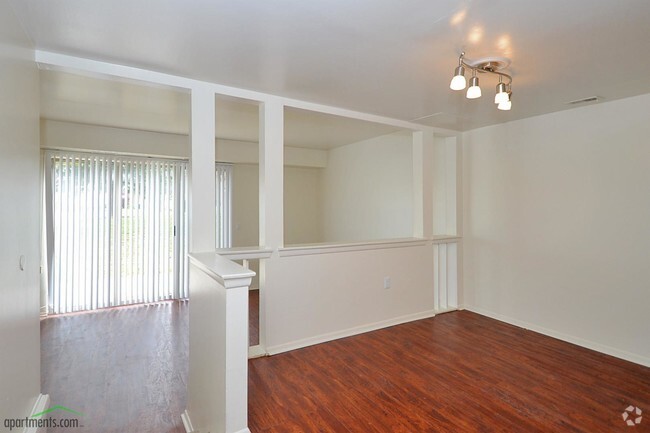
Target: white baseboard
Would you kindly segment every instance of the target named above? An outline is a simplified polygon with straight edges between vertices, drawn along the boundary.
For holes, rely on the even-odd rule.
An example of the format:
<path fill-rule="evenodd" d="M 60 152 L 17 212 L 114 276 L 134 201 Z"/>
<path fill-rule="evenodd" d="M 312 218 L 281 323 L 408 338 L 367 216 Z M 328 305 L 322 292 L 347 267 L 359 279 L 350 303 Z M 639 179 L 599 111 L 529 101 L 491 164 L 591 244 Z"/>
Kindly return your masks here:
<path fill-rule="evenodd" d="M 507 323 L 516 326 L 526 329 L 567 342 L 592 350 L 641 365 L 650 367 L 650 359 L 639 355 L 624 351 L 604 345 L 550 329 L 527 322 L 516 319 L 486 310 L 468 305 L 464 305 L 463 309 Z"/>
<path fill-rule="evenodd" d="M 433 310 L 429 310 L 416 313 L 369 324 L 359 326 L 304 339 L 269 347 L 267 349 L 268 354 L 273 355 L 322 343 L 352 336 L 384 328 L 427 318 L 434 317 L 437 312 Z"/>
<path fill-rule="evenodd" d="M 39 394 L 30 413 L 28 417 L 34 414 L 40 413 L 48 409 L 50 400 L 49 395 L 45 394 Z M 22 433 L 47 433 L 47 427 L 36 428 L 38 427 L 25 427 Z"/>
<path fill-rule="evenodd" d="M 248 358 L 250 359 L 262 357 L 267 356 L 268 354 L 264 348 L 260 345 L 255 345 L 257 346 L 250 346 L 248 350 Z"/>
<path fill-rule="evenodd" d="M 194 433 L 194 429 L 191 422 L 190 418 L 189 413 L 186 409 L 181 415 L 181 417 L 186 433 Z"/>
<path fill-rule="evenodd" d="M 186 409 L 181 415 L 181 417 L 186 433 L 197 433 L 199 432 L 195 432 L 194 428 L 191 422 L 189 413 Z M 232 432 L 235 433 L 251 433 L 249 429 L 245 428 L 236 432 Z"/>

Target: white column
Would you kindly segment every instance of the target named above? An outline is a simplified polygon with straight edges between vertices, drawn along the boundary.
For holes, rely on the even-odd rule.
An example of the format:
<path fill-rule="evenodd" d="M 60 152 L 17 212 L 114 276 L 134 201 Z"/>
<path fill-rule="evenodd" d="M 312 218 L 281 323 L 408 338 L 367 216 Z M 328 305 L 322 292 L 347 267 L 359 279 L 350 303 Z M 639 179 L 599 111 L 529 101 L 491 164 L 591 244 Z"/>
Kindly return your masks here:
<path fill-rule="evenodd" d="M 284 245 L 283 189 L 284 181 L 284 105 L 279 101 L 271 99 L 261 104 L 259 110 L 259 234 L 259 245 L 274 250 Z M 260 261 L 259 276 L 260 299 L 259 324 L 259 340 L 262 347 L 266 344 L 268 324 L 273 319 L 267 316 L 267 300 L 273 291 L 272 281 L 268 279 L 269 270 L 279 258 L 275 252 L 269 259 Z"/>
<path fill-rule="evenodd" d="M 190 290 L 192 294 L 189 319 L 189 361 L 188 406 L 182 417 L 187 432 L 239 433 L 250 433 L 247 427 L 248 355 L 248 291 L 251 280 L 255 273 L 215 253 L 190 254 Z"/>
<path fill-rule="evenodd" d="M 430 238 L 433 234 L 433 176 L 434 164 L 433 131 L 417 131 L 413 133 L 413 183 L 414 187 L 413 232 L 414 237 Z"/>
<path fill-rule="evenodd" d="M 434 141 L 433 186 L 433 209 L 434 231 L 434 235 L 458 235 L 459 227 L 458 223 L 460 218 L 458 205 L 459 205 L 458 197 L 461 185 L 459 183 L 461 179 L 459 171 L 460 157 L 459 147 L 456 137 L 435 137 Z"/>
<path fill-rule="evenodd" d="M 284 130 L 284 107 L 281 102 L 273 100 L 260 104 L 260 120 L 259 177 L 260 204 L 259 209 L 260 214 L 259 223 L 260 246 L 275 249 L 284 245 L 283 204 Z"/>
<path fill-rule="evenodd" d="M 196 87 L 191 89 L 191 138 L 190 161 L 191 172 L 190 183 L 190 251 L 195 252 L 215 251 L 216 233 L 215 146 L 215 94 L 209 87 Z"/>

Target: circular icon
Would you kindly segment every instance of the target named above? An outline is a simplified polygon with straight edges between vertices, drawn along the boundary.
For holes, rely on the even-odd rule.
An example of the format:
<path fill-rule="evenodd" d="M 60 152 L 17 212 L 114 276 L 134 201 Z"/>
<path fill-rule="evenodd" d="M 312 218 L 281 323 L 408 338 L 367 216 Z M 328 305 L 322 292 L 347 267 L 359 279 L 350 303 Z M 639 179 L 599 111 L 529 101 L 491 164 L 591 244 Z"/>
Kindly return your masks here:
<path fill-rule="evenodd" d="M 634 426 L 640 424 L 642 420 L 642 410 L 639 408 L 631 405 L 626 408 L 622 414 L 622 417 L 628 426 Z"/>

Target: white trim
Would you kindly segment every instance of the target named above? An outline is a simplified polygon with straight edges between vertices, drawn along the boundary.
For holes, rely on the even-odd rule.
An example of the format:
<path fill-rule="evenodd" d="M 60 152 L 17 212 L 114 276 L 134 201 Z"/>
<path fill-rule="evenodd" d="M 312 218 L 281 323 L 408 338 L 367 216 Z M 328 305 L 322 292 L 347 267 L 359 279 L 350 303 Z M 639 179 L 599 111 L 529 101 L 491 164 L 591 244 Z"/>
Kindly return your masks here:
<path fill-rule="evenodd" d="M 227 289 L 233 288 L 246 287 L 247 289 L 251 282 L 252 277 L 256 275 L 254 271 L 251 271 L 232 261 L 215 253 L 189 253 L 190 263 L 195 266 Z"/>
<path fill-rule="evenodd" d="M 216 249 L 216 253 L 231 260 L 258 259 L 267 259 L 271 257 L 273 251 L 270 249 L 257 246 L 251 247 L 239 247 L 223 249 Z"/>
<path fill-rule="evenodd" d="M 250 359 L 268 356 L 269 355 L 266 351 L 260 344 L 254 346 L 250 346 L 248 350 L 248 358 Z"/>
<path fill-rule="evenodd" d="M 186 433 L 194 433 L 193 425 L 192 425 L 189 414 L 188 410 L 185 410 L 181 415 L 181 417 L 183 424 Z"/>
<path fill-rule="evenodd" d="M 442 136 L 455 136 L 459 133 L 453 130 L 435 127 L 429 127 L 407 121 L 376 115 L 366 113 L 362 113 L 342 108 L 327 106 L 319 104 L 287 98 L 283 98 L 282 102 L 286 106 L 299 109 L 335 115 L 350 118 L 383 124 L 413 131 L 421 131 L 430 130 Z"/>
<path fill-rule="evenodd" d="M 198 432 L 194 430 L 189 414 L 189 413 L 186 409 L 181 415 L 182 422 L 186 433 L 198 433 Z M 251 433 L 248 427 L 233 433 Z M 44 433 L 46 432 L 41 432 Z"/>
<path fill-rule="evenodd" d="M 443 314 L 451 312 L 455 312 L 460 310 L 460 308 L 450 307 L 452 308 L 440 309 L 436 310 L 436 315 L 441 314 Z"/>
<path fill-rule="evenodd" d="M 401 324 L 423 319 L 434 317 L 437 313 L 433 310 L 428 310 L 422 312 L 411 314 L 373 323 L 350 328 L 340 331 L 333 332 L 274 346 L 268 347 L 267 351 L 269 355 L 273 355 L 331 341 L 356 335 Z"/>
<path fill-rule="evenodd" d="M 39 394 L 30 413 L 27 416 L 45 411 L 49 407 L 49 403 L 50 399 L 48 394 Z M 46 433 L 47 429 L 46 427 L 39 428 L 35 427 L 26 427 L 23 429 L 23 433 Z"/>
<path fill-rule="evenodd" d="M 438 235 L 430 237 L 430 241 L 434 244 L 451 243 L 459 242 L 461 239 L 461 237 L 456 235 Z"/>
<path fill-rule="evenodd" d="M 35 60 L 40 69 L 56 69 L 76 73 L 82 72 L 97 76 L 111 76 L 131 80 L 136 80 L 161 85 L 185 89 L 192 89 L 200 87 L 210 90 L 216 94 L 262 102 L 277 101 L 284 105 L 296 108 L 382 124 L 415 131 L 431 131 L 442 136 L 456 136 L 460 132 L 452 130 L 424 125 L 407 121 L 325 105 L 244 89 L 207 82 L 128 66 L 120 65 L 40 50 L 35 50 Z"/>
<path fill-rule="evenodd" d="M 396 239 L 346 243 L 328 243 L 297 245 L 289 246 L 278 249 L 280 257 L 285 257 L 318 254 L 333 253 L 353 251 L 378 250 L 382 249 L 421 246 L 427 245 L 428 240 L 421 238 L 405 238 L 401 239 Z"/>
<path fill-rule="evenodd" d="M 553 330 L 524 321 L 483 309 L 468 305 L 464 305 L 463 309 L 503 322 L 548 336 L 598 352 L 638 364 L 648 367 L 650 367 L 650 358 L 645 357 L 588 340 Z"/>

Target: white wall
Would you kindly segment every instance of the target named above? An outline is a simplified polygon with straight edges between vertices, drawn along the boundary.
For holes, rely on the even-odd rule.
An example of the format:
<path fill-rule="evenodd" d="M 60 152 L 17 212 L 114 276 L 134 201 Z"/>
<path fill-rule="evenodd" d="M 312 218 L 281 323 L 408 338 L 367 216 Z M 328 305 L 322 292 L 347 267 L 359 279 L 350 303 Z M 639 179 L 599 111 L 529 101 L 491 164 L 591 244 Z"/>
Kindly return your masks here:
<path fill-rule="evenodd" d="M 45 148 L 74 149 L 92 151 L 105 151 L 130 154 L 146 154 L 158 156 L 184 158 L 189 157 L 189 136 L 185 135 L 101 126 L 60 121 L 45 119 L 41 119 L 41 146 Z"/>
<path fill-rule="evenodd" d="M 650 366 L 650 267 L 648 263 L 650 240 L 650 94 L 479 129 L 463 134 L 464 159 L 464 302 L 468 308 L 542 331 L 552 335 Z"/>
<path fill-rule="evenodd" d="M 315 243 L 322 242 L 322 206 L 321 169 L 313 168 L 285 166 L 284 196 L 285 236 L 285 244 L 308 243 Z M 259 170 L 258 165 L 248 164 L 235 164 L 233 168 L 233 247 L 256 246 L 259 242 Z"/>
<path fill-rule="evenodd" d="M 284 236 L 285 245 L 323 242 L 323 204 L 322 175 L 323 169 L 295 167 L 285 167 L 284 176 Z"/>
<path fill-rule="evenodd" d="M 274 257 L 265 261 L 265 280 L 266 322 L 267 350 L 272 354 L 373 329 L 433 315 L 433 251 L 430 245 L 362 251 L 339 252 L 291 257 Z M 392 285 L 390 289 L 384 289 L 384 276 L 390 276 Z"/>
<path fill-rule="evenodd" d="M 235 164 L 233 168 L 232 220 L 233 230 L 232 237 L 233 247 L 238 247 L 255 246 L 259 244 L 259 167 L 255 164 Z"/>
<path fill-rule="evenodd" d="M 38 72 L 33 59 L 34 54 L 13 13 L 12 9 L 6 0 L 0 0 L 0 202 L 4 204 L 0 210 L 0 346 L 0 418 L 22 418 L 29 416 L 34 402 L 40 391 L 39 269 L 40 264 L 39 237 L 39 126 Z M 25 271 L 19 270 L 19 258 L 23 254 L 26 258 Z"/>
<path fill-rule="evenodd" d="M 332 149 L 329 153 L 328 163 L 323 175 L 323 237 L 325 242 L 352 241 L 413 237 L 413 143 L 412 134 L 400 132 L 371 139 Z"/>
<path fill-rule="evenodd" d="M 45 148 L 71 149 L 95 151 L 105 151 L 121 153 L 130 153 L 181 158 L 189 158 L 189 137 L 185 135 L 83 124 L 46 119 L 42 119 L 41 124 L 41 146 Z M 216 159 L 221 162 L 240 164 L 257 164 L 259 156 L 258 143 L 240 141 L 216 139 Z M 285 147 L 285 164 L 294 166 L 313 167 L 324 167 L 327 163 L 327 152 L 322 150 Z"/>

